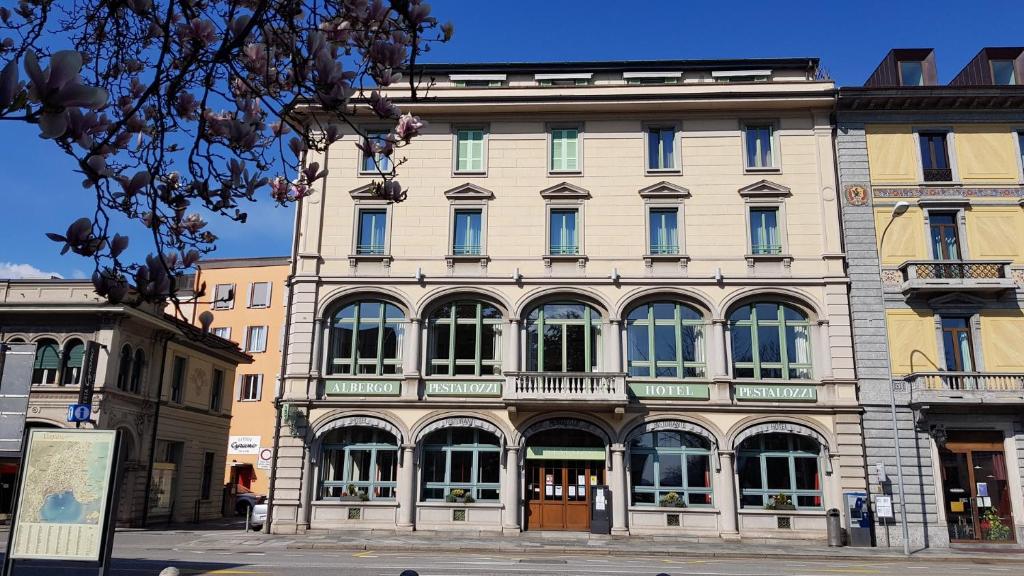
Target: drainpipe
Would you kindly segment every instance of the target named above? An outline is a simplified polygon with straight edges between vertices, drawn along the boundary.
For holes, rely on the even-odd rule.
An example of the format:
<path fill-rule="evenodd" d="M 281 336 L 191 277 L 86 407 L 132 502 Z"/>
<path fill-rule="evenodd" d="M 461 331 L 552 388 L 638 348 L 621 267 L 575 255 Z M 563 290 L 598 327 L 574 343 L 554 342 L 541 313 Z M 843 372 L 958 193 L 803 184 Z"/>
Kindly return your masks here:
<path fill-rule="evenodd" d="M 162 345 L 163 351 L 161 355 L 157 394 L 154 414 L 153 429 L 150 446 L 149 457 L 145 487 L 142 515 L 142 527 L 147 527 L 150 501 L 150 494 L 152 482 L 152 473 L 155 462 L 155 449 L 157 437 L 163 385 L 167 356 L 167 344 L 170 338 L 170 335 L 162 335 L 163 343 Z"/>

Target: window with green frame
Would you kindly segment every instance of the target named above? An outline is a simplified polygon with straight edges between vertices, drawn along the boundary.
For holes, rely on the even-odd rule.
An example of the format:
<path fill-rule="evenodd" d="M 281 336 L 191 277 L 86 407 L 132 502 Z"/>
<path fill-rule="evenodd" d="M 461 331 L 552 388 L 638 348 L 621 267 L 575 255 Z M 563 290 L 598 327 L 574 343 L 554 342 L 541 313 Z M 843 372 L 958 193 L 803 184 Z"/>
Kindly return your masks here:
<path fill-rule="evenodd" d="M 456 131 L 456 172 L 479 173 L 485 171 L 484 144 L 484 130 L 478 129 L 461 129 Z"/>
<path fill-rule="evenodd" d="M 501 375 L 501 327 L 503 323 L 501 311 L 485 302 L 450 302 L 439 307 L 429 318 L 428 370 L 431 375 L 465 376 Z"/>
<path fill-rule="evenodd" d="M 578 222 L 579 210 L 575 208 L 550 209 L 549 235 L 549 254 L 556 255 L 574 255 L 579 254 L 579 243 Z"/>
<path fill-rule="evenodd" d="M 64 359 L 64 365 L 61 378 L 64 385 L 73 384 L 78 384 L 80 380 L 83 363 L 85 348 L 84 342 L 76 339 L 68 342 L 65 346 Z"/>
<path fill-rule="evenodd" d="M 378 375 L 397 374 L 401 372 L 401 351 L 402 329 L 406 319 L 401 310 L 392 304 L 380 301 L 360 301 L 346 306 L 334 315 L 332 319 L 327 375 Z"/>
<path fill-rule="evenodd" d="M 673 431 L 644 432 L 630 441 L 630 479 L 633 505 L 658 505 L 669 493 L 674 492 L 686 506 L 712 506 L 712 487 L 710 459 L 711 445 L 707 439 L 688 431 Z"/>
<path fill-rule="evenodd" d="M 744 305 L 734 310 L 729 318 L 730 324 L 734 378 L 774 379 L 812 379 L 812 360 L 810 338 L 810 323 L 806 315 L 792 306 L 776 303 L 754 303 Z"/>
<path fill-rule="evenodd" d="M 551 130 L 550 172 L 574 172 L 579 170 L 579 128 L 556 128 Z"/>
<path fill-rule="evenodd" d="M 684 304 L 672 302 L 654 302 L 635 307 L 627 317 L 627 358 L 629 375 L 635 377 L 664 378 L 706 378 L 706 365 L 704 331 L 705 322 L 701 314 L 696 310 Z"/>
<path fill-rule="evenodd" d="M 56 383 L 57 374 L 60 364 L 59 344 L 55 341 L 50 339 L 41 339 L 37 343 L 33 369 L 33 373 L 32 384 L 52 384 Z"/>
<path fill-rule="evenodd" d="M 394 435 L 383 430 L 366 427 L 350 427 L 329 431 L 322 440 L 320 463 L 320 487 L 316 494 L 319 500 L 344 496 L 358 496 L 363 493 L 369 500 L 390 500 L 395 498 L 397 482 L 398 443 Z M 355 488 L 355 493 L 350 493 L 350 487 Z"/>
<path fill-rule="evenodd" d="M 813 439 L 796 434 L 770 433 L 753 436 L 743 441 L 737 449 L 737 472 L 739 480 L 741 508 L 763 508 L 771 502 L 773 497 L 784 493 L 797 509 L 821 509 L 823 495 L 819 465 L 820 445 Z"/>
<path fill-rule="evenodd" d="M 543 305 L 533 309 L 526 318 L 527 371 L 558 372 L 591 372 L 597 370 L 600 355 L 601 325 L 601 315 L 597 310 L 586 304 L 571 302 L 558 302 Z"/>
<path fill-rule="evenodd" d="M 486 431 L 469 428 L 450 428 L 432 432 L 423 441 L 423 462 L 421 467 L 423 475 L 423 500 L 443 500 L 455 489 L 460 489 L 477 501 L 498 501 L 500 491 L 500 446 L 498 437 Z"/>
<path fill-rule="evenodd" d="M 750 223 L 751 253 L 756 255 L 775 254 L 782 254 L 781 240 L 778 223 L 778 208 L 772 207 L 770 208 L 752 208 L 749 213 Z"/>

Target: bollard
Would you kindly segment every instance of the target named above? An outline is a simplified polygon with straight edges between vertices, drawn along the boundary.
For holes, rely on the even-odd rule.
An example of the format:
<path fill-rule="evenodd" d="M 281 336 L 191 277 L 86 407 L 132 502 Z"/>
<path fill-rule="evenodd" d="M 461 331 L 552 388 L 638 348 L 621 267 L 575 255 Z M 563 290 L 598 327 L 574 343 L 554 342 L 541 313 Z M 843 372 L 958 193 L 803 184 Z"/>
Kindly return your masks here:
<path fill-rule="evenodd" d="M 252 512 L 253 510 L 253 506 L 246 506 L 246 514 L 244 532 L 246 533 L 249 531 Z"/>
<path fill-rule="evenodd" d="M 180 571 L 175 567 L 167 567 L 160 572 L 158 576 L 180 576 Z"/>
<path fill-rule="evenodd" d="M 405 570 L 398 576 L 419 576 L 419 575 L 416 571 L 412 570 Z"/>

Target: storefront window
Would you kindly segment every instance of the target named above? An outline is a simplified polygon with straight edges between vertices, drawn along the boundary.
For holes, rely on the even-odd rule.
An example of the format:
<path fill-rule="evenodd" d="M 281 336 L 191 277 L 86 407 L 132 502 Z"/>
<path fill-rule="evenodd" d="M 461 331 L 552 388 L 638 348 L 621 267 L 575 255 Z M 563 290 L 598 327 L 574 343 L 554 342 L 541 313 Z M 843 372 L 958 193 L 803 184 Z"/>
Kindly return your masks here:
<path fill-rule="evenodd" d="M 428 366 L 430 375 L 460 376 L 501 375 L 501 326 L 503 322 L 501 312 L 493 306 L 480 302 L 454 302 L 440 307 L 431 315 L 429 323 L 429 359 Z"/>
<path fill-rule="evenodd" d="M 335 314 L 332 320 L 330 351 L 326 372 L 331 375 L 384 375 L 401 373 L 401 350 L 402 328 L 406 318 L 401 310 L 392 304 L 379 301 L 363 301 L 348 305 Z"/>
<path fill-rule="evenodd" d="M 739 479 L 741 508 L 760 508 L 773 507 L 781 509 L 788 508 L 787 502 L 797 510 L 822 508 L 822 487 L 819 466 L 820 446 L 814 439 L 794 434 L 769 433 L 754 436 L 742 442 L 737 450 L 737 472 Z"/>
<path fill-rule="evenodd" d="M 639 435 L 630 442 L 630 476 L 633 505 L 688 506 L 710 506 L 712 502 L 712 492 L 709 441 L 693 433 L 681 431 L 657 431 Z"/>
<path fill-rule="evenodd" d="M 812 375 L 812 361 L 810 341 L 810 324 L 806 315 L 791 306 L 775 303 L 754 303 L 739 307 L 730 314 L 730 324 L 734 378 L 774 379 L 810 379 Z"/>
<path fill-rule="evenodd" d="M 706 368 L 704 334 L 704 322 L 700 313 L 686 305 L 670 302 L 656 302 L 639 306 L 631 311 L 627 319 L 627 347 L 629 375 L 635 377 L 664 378 L 702 378 L 706 376 Z"/>
<path fill-rule="evenodd" d="M 496 435 L 483 431 L 469 428 L 450 428 L 433 432 L 423 439 L 423 500 L 447 500 L 454 501 L 459 493 L 452 490 L 461 490 L 466 501 L 495 501 L 499 500 L 500 478 L 500 445 Z"/>
<path fill-rule="evenodd" d="M 597 370 L 600 351 L 601 314 L 596 310 L 585 304 L 568 302 L 547 304 L 533 309 L 528 316 L 526 325 L 527 341 L 527 370 L 547 372 L 591 372 Z"/>
<path fill-rule="evenodd" d="M 320 481 L 319 499 L 354 496 L 372 500 L 386 500 L 395 499 L 398 452 L 397 440 L 394 435 L 382 430 L 366 427 L 351 427 L 331 431 L 323 438 L 320 465 Z"/>

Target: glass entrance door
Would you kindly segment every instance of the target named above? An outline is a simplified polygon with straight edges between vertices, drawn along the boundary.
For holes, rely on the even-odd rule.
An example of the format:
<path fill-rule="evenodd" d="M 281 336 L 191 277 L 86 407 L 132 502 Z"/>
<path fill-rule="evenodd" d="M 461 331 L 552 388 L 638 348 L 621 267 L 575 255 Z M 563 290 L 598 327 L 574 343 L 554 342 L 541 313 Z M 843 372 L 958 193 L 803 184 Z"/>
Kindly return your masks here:
<path fill-rule="evenodd" d="M 998 441 L 993 433 L 959 433 L 959 439 L 950 439 L 941 452 L 941 458 L 944 500 L 949 536 L 952 542 L 1015 542 L 1012 513 L 1001 435 Z"/>
<path fill-rule="evenodd" d="M 529 530 L 561 530 L 588 531 L 590 527 L 590 502 L 592 495 L 592 487 L 604 483 L 604 461 L 557 460 L 527 460 L 526 515 L 525 528 Z"/>

